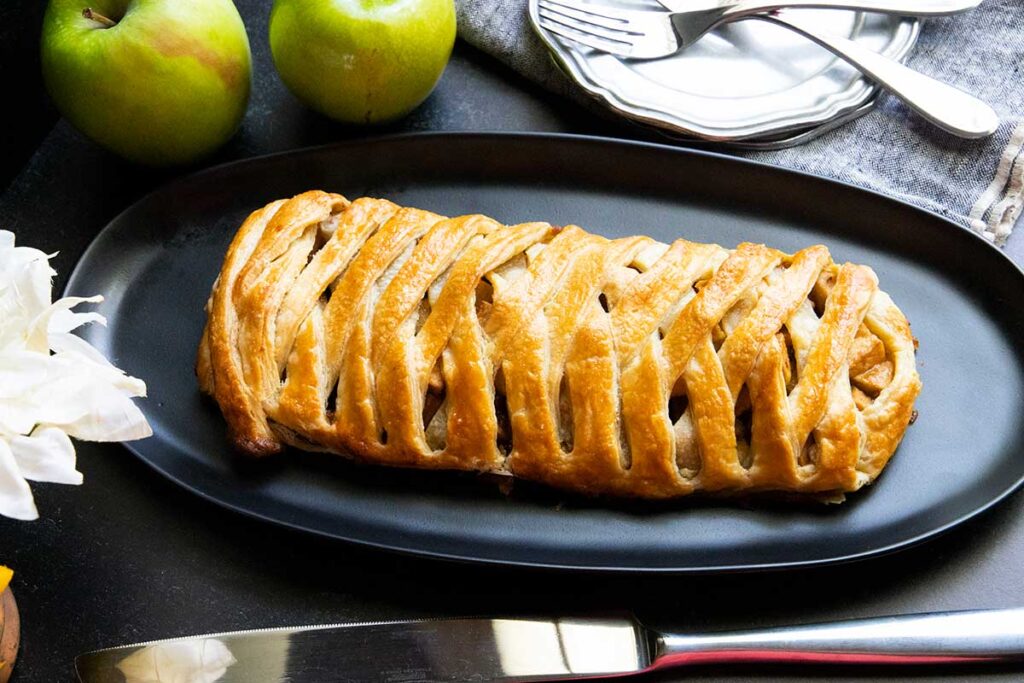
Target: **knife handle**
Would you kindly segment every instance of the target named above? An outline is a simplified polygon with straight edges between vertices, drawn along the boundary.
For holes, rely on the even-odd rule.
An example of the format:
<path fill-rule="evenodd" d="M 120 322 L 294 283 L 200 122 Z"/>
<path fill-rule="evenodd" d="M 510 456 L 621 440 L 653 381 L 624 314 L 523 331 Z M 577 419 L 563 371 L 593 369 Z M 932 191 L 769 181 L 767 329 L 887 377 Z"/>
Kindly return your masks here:
<path fill-rule="evenodd" d="M 655 642 L 654 669 L 693 664 L 750 663 L 809 663 L 906 664 L 1010 661 L 1024 659 L 1024 608 L 946 612 L 875 618 L 774 629 L 702 635 L 684 635 L 662 634 Z"/>

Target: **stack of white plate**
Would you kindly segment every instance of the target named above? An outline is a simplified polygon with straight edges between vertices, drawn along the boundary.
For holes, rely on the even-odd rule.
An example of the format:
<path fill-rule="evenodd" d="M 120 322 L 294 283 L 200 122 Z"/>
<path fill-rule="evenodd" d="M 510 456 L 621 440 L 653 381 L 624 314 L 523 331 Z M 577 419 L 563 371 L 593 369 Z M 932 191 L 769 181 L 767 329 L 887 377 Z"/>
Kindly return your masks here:
<path fill-rule="evenodd" d="M 534 27 L 563 71 L 607 108 L 627 118 L 677 136 L 727 143 L 743 147 L 774 149 L 800 144 L 873 109 L 880 90 L 849 64 L 796 33 L 761 20 L 743 20 L 722 25 L 682 51 L 665 58 L 645 61 L 625 59 L 602 53 L 554 35 L 539 26 L 536 0 L 530 0 L 530 16 Z M 846 37 L 882 54 L 902 61 L 909 53 L 919 34 L 919 19 L 853 11 L 801 9 L 787 10 L 820 31 Z M 665 10 L 653 0 L 600 0 L 602 4 L 633 9 Z"/>

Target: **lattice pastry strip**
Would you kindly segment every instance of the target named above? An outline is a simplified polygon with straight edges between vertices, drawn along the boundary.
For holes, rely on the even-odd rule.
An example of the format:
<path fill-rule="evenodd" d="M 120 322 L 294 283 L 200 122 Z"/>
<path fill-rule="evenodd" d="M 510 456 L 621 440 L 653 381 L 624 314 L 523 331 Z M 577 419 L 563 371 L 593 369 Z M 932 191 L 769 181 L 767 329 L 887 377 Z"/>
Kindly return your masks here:
<path fill-rule="evenodd" d="M 756 244 L 742 244 L 734 250 L 679 240 L 668 246 L 645 237 L 609 240 L 572 225 L 558 230 L 543 222 L 504 226 L 485 216 L 447 217 L 369 197 L 355 200 L 315 191 L 269 204 L 246 219 L 230 247 L 208 303 L 208 321 L 196 360 L 200 385 L 220 404 L 236 447 L 255 456 L 279 451 L 283 445 L 348 454 L 370 462 L 411 467 L 472 470 L 508 474 L 590 494 L 662 498 L 694 493 L 764 490 L 831 494 L 854 490 L 878 476 L 905 432 L 919 387 L 909 326 L 868 267 L 833 263 L 826 247 L 814 246 L 790 255 Z"/>

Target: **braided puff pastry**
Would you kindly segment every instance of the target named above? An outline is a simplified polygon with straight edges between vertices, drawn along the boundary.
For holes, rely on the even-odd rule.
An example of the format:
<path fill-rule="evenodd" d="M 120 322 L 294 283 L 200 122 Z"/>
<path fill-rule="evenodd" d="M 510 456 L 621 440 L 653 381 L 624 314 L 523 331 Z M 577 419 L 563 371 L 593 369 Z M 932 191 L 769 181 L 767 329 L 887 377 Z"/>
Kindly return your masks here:
<path fill-rule="evenodd" d="M 575 226 L 557 228 L 542 222 L 505 226 L 480 214 L 450 218 L 380 200 L 313 191 L 269 204 L 248 217 L 235 236 L 212 292 L 197 367 L 201 387 L 220 404 L 236 448 L 253 456 L 277 453 L 285 443 L 301 449 L 345 453 L 367 462 L 396 466 L 504 473 L 588 494 L 665 498 L 693 493 L 768 490 L 832 495 L 856 489 L 879 475 L 907 428 L 920 386 L 908 322 L 866 266 L 834 263 L 825 247 L 813 246 L 791 255 L 754 243 L 731 249 L 679 240 L 667 245 L 643 236 L 607 240 Z"/>

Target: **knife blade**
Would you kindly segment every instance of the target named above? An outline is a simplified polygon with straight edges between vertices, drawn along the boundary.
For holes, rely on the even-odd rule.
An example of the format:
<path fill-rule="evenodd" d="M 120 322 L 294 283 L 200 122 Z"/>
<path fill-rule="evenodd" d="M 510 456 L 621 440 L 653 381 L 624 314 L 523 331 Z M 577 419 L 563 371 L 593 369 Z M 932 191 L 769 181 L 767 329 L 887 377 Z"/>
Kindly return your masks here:
<path fill-rule="evenodd" d="M 76 671 L 82 683 L 290 683 L 498 681 L 570 680 L 619 676 L 682 665 L 762 662 L 787 663 L 918 664 L 1018 661 L 1024 659 L 1024 607 L 895 616 L 769 629 L 696 635 L 660 633 L 631 618 L 459 619 L 316 626 L 233 632 L 152 642 L 97 651 L 76 658 Z"/>
<path fill-rule="evenodd" d="M 317 626 L 235 632 L 151 642 L 96 651 L 76 658 L 76 670 L 82 683 L 129 683 L 158 680 L 216 683 L 329 683 L 379 681 L 383 683 L 412 683 L 427 681 L 549 680 L 553 678 L 591 678 L 635 672 L 649 665 L 650 655 L 642 627 L 631 619 L 454 619 Z"/>

